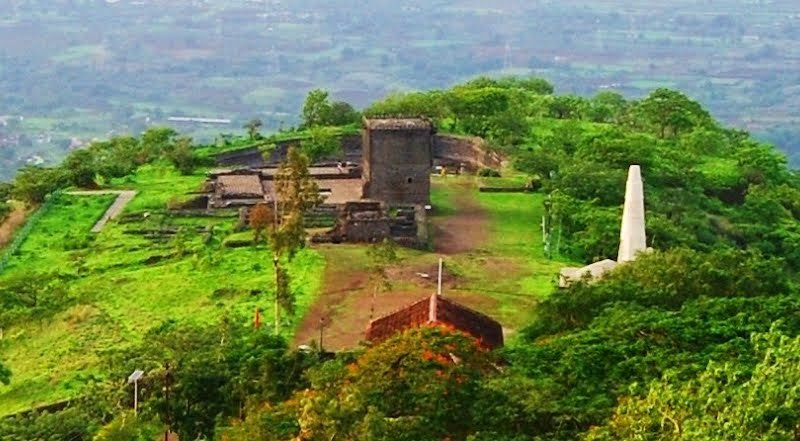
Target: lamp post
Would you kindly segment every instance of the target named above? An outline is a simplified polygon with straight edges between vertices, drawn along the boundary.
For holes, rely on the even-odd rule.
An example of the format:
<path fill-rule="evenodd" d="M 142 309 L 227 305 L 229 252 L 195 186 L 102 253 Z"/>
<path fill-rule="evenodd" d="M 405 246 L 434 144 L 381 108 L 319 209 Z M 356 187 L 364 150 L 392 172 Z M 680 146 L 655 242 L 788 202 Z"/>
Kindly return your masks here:
<path fill-rule="evenodd" d="M 138 382 L 142 377 L 145 371 L 139 370 L 135 370 L 128 378 L 128 384 L 134 383 L 134 409 L 135 415 L 138 415 Z"/>

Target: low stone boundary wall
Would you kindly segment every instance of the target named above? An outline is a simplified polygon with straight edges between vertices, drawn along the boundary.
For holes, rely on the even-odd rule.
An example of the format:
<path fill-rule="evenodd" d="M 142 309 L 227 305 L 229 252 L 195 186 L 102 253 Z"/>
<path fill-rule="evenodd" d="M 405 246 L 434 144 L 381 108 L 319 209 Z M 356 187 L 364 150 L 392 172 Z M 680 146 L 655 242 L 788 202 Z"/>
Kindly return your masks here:
<path fill-rule="evenodd" d="M 435 136 L 434 141 L 434 150 L 433 154 L 434 158 L 441 160 L 446 160 L 456 163 L 464 163 L 470 165 L 475 169 L 482 168 L 486 168 L 499 169 L 503 164 L 503 158 L 499 153 L 491 151 L 487 143 L 482 139 L 478 137 L 472 137 L 440 134 Z"/>

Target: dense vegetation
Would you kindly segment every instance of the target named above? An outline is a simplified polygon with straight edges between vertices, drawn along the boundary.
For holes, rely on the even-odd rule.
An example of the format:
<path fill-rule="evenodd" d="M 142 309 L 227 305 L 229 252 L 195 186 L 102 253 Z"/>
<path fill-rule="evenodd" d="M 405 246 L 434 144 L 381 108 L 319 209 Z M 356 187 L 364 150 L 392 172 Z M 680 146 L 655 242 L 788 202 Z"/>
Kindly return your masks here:
<path fill-rule="evenodd" d="M 655 249 L 593 284 L 586 281 L 553 292 L 536 306 L 530 323 L 502 351 L 488 352 L 471 339 L 443 328 L 415 329 L 382 344 L 332 356 L 312 349 L 298 353 L 264 329 L 242 328 L 240 315 L 216 321 L 170 320 L 151 328 L 141 342 L 103 355 L 103 375 L 95 378 L 95 397 L 58 412 L 31 414 L 0 422 L 0 429 L 11 441 L 35 438 L 112 439 L 149 439 L 169 425 L 182 439 L 273 440 L 629 440 L 793 439 L 800 425 L 796 391 L 800 301 L 798 296 L 800 181 L 775 149 L 752 139 L 747 133 L 723 127 L 698 103 L 671 89 L 658 89 L 636 102 L 607 91 L 590 98 L 556 95 L 545 80 L 526 78 L 479 78 L 448 90 L 392 95 L 363 110 L 368 115 L 425 115 L 433 118 L 441 131 L 482 136 L 511 158 L 515 168 L 542 185 L 540 198 L 552 220 L 555 257 L 587 262 L 615 256 L 626 169 L 630 163 L 643 165 L 649 244 Z M 63 281 L 42 276 L 1 279 L 9 289 L 2 299 L 27 314 L 65 296 L 57 291 Z M 136 419 L 129 414 L 130 390 L 121 379 L 140 365 L 152 372 L 143 390 L 142 414 Z M 75 184 L 82 161 L 77 161 L 64 179 Z M 37 194 L 20 191 L 28 180 L 20 180 L 10 194 Z"/>

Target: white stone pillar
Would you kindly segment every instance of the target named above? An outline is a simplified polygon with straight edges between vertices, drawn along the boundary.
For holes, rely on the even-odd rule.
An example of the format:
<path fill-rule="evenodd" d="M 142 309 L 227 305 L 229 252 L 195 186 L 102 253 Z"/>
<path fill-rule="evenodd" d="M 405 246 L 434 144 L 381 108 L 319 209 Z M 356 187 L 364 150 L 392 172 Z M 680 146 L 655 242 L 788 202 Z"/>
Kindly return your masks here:
<path fill-rule="evenodd" d="M 643 186 L 640 167 L 639 165 L 630 165 L 627 181 L 623 214 L 620 235 L 620 244 L 617 262 L 622 263 L 636 259 L 636 254 L 646 250 L 645 216 Z"/>

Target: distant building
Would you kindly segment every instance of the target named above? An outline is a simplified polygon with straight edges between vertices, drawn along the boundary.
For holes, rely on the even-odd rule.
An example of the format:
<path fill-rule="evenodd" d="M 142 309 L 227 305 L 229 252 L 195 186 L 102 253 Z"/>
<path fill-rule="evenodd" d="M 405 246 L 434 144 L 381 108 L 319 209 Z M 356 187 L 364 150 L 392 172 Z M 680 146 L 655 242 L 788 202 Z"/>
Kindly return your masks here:
<path fill-rule="evenodd" d="M 495 320 L 485 315 L 438 295 L 434 294 L 432 296 L 420 300 L 400 310 L 380 318 L 371 321 L 366 332 L 366 340 L 373 343 L 380 343 L 401 332 L 413 328 L 430 325 L 441 325 L 453 328 L 471 336 L 478 340 L 480 344 L 490 349 L 502 347 L 504 343 L 502 326 Z"/>

